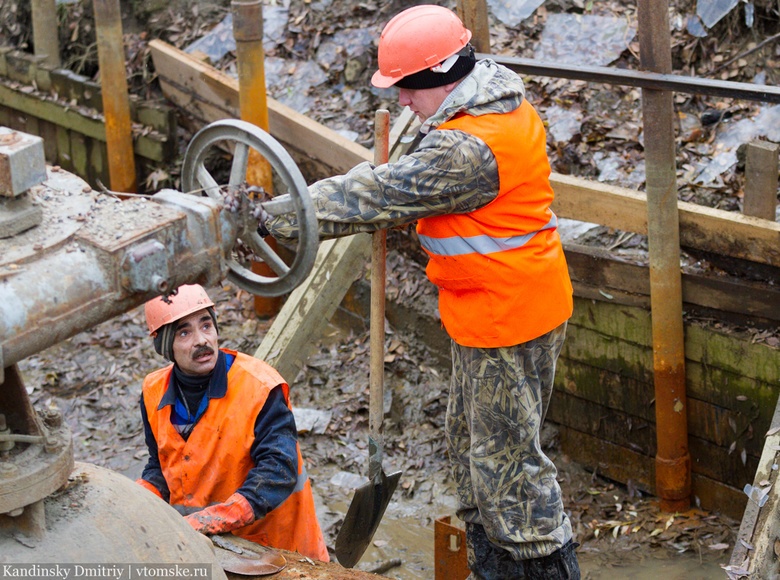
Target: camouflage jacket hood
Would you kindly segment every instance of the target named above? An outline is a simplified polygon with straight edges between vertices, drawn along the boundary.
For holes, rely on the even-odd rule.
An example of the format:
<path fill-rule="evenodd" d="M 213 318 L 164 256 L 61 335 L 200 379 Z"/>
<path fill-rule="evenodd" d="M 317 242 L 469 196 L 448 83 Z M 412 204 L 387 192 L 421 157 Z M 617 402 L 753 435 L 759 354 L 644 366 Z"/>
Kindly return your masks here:
<path fill-rule="evenodd" d="M 426 121 L 421 128 L 421 132 L 427 133 L 460 112 L 467 112 L 471 115 L 476 116 L 492 113 L 507 113 L 519 107 L 525 96 L 525 89 L 521 78 L 513 72 L 489 59 L 485 59 L 476 63 L 475 67 L 448 96 L 435 114 Z"/>

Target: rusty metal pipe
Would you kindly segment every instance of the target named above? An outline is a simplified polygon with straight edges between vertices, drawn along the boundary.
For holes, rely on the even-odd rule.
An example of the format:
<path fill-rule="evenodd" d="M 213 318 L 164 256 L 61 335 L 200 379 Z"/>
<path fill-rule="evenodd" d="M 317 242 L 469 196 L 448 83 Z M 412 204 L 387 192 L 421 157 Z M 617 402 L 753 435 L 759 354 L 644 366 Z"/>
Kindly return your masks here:
<path fill-rule="evenodd" d="M 269 132 L 269 120 L 264 68 L 263 27 L 262 0 L 233 0 L 230 5 L 233 12 L 233 32 L 236 43 L 237 63 L 239 86 L 239 107 L 241 119 L 249 122 Z M 247 184 L 259 186 L 272 195 L 273 191 L 273 176 L 269 162 L 255 151 L 250 151 L 247 169 Z M 281 306 L 281 297 L 267 297 L 255 296 L 254 300 L 255 314 L 266 319 L 278 313 Z M 252 267 L 252 272 L 265 276 L 274 276 L 273 272 L 267 264 L 255 262 Z M 273 250 L 277 250 L 276 240 L 268 237 L 267 241 Z"/>
<path fill-rule="evenodd" d="M 6 368 L 63 340 L 141 305 L 147 300 L 186 283 L 216 284 L 224 278 L 226 271 L 224 259 L 235 239 L 223 239 L 226 231 L 235 233 L 235 228 L 226 226 L 225 221 L 232 219 L 230 212 L 222 212 L 214 200 L 164 189 L 151 199 L 160 204 L 146 215 L 138 215 L 144 221 L 130 240 L 118 242 L 111 236 L 104 240 L 88 224 L 68 241 L 20 261 L 14 274 L 4 277 L 0 289 L 0 366 Z M 112 228 L 111 221 L 99 227 Z M 61 272 L 53 278 L 51 272 Z"/>
<path fill-rule="evenodd" d="M 689 509 L 691 491 L 690 458 L 688 447 L 687 409 L 680 258 L 675 149 L 673 123 L 673 93 L 643 88 L 643 122 L 647 172 L 648 223 L 656 424 L 657 435 L 656 476 L 656 493 L 660 500 L 662 510 L 671 512 Z M 646 70 L 666 74 L 671 73 L 671 49 L 668 16 L 668 1 L 639 0 L 638 5 L 641 66 Z"/>
<path fill-rule="evenodd" d="M 61 63 L 60 57 L 58 37 L 58 28 L 56 0 L 32 0 L 32 11 L 33 33 L 34 52 L 36 56 L 41 56 L 45 57 L 44 63 L 53 67 L 59 67 Z"/>
<path fill-rule="evenodd" d="M 93 0 L 103 107 L 106 129 L 106 136 L 111 189 L 118 192 L 137 192 L 137 179 L 136 175 L 129 101 L 119 0 Z"/>

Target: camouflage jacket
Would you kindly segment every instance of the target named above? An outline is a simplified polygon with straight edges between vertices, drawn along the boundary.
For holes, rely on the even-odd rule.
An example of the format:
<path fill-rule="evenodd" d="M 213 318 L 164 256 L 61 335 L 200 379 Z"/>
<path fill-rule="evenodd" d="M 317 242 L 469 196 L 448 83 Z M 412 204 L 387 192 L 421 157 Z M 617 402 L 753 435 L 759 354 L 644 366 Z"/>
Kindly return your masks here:
<path fill-rule="evenodd" d="M 336 237 L 413 223 L 421 218 L 450 213 L 467 213 L 483 206 L 497 197 L 499 186 L 498 167 L 494 155 L 482 140 L 458 130 L 436 131 L 437 127 L 461 111 L 477 117 L 484 114 L 510 112 L 521 105 L 525 93 L 522 81 L 515 73 L 487 58 L 477 63 L 473 71 L 449 94 L 436 113 L 425 122 L 421 129 L 423 136 L 416 149 L 395 162 L 378 166 L 365 162 L 356 166 L 346 174 L 321 180 L 309 186 L 322 238 Z M 294 213 L 269 217 L 265 226 L 273 236 L 280 239 L 297 238 L 298 232 Z"/>

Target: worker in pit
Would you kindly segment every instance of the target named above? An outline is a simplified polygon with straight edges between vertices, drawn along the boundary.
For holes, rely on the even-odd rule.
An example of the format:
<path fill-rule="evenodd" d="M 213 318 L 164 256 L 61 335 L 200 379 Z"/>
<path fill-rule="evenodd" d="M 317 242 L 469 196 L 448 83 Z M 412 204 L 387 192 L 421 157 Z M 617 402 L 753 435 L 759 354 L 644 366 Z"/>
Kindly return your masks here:
<path fill-rule="evenodd" d="M 312 492 L 299 447 L 296 427 L 289 400 L 288 386 L 278 372 L 264 362 L 242 353 L 218 348 L 218 328 L 214 304 L 201 285 L 184 285 L 168 298 L 158 297 L 145 304 L 147 324 L 156 352 L 173 363 L 149 374 L 143 382 L 140 406 L 149 458 L 138 483 L 176 508 L 196 531 L 209 535 L 229 532 L 262 545 L 298 552 L 313 559 L 328 561 L 329 556 L 316 515 Z"/>
<path fill-rule="evenodd" d="M 465 521 L 470 579 L 516 579 L 545 580 L 581 578 L 570 523 L 564 509 L 555 466 L 540 448 L 539 433 L 551 395 L 556 364 L 573 306 L 573 292 L 551 204 L 553 198 L 543 122 L 527 99 L 520 77 L 489 59 L 477 62 L 470 43 L 471 33 L 451 10 L 434 5 L 419 5 L 400 12 L 385 26 L 378 44 L 378 69 L 371 81 L 378 88 L 397 87 L 399 104 L 410 108 L 422 123 L 417 146 L 395 162 L 378 166 L 363 162 L 344 175 L 325 179 L 309 186 L 323 239 L 415 223 L 418 237 L 429 258 L 426 275 L 438 287 L 440 317 L 452 341 L 452 377 L 446 422 L 446 438 L 459 500 L 458 515 Z M 259 232 L 280 239 L 297 238 L 298 229 L 294 214 L 273 216 L 258 210 Z"/>

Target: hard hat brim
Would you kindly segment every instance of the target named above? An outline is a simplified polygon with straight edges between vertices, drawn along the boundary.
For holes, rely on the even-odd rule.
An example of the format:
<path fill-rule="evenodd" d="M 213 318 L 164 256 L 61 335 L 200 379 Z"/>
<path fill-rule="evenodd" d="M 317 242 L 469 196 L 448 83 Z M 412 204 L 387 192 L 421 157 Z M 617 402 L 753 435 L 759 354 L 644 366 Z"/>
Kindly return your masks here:
<path fill-rule="evenodd" d="M 389 88 L 404 77 L 393 77 L 387 76 L 381 73 L 378 69 L 373 75 L 371 79 L 372 85 L 378 88 Z"/>

